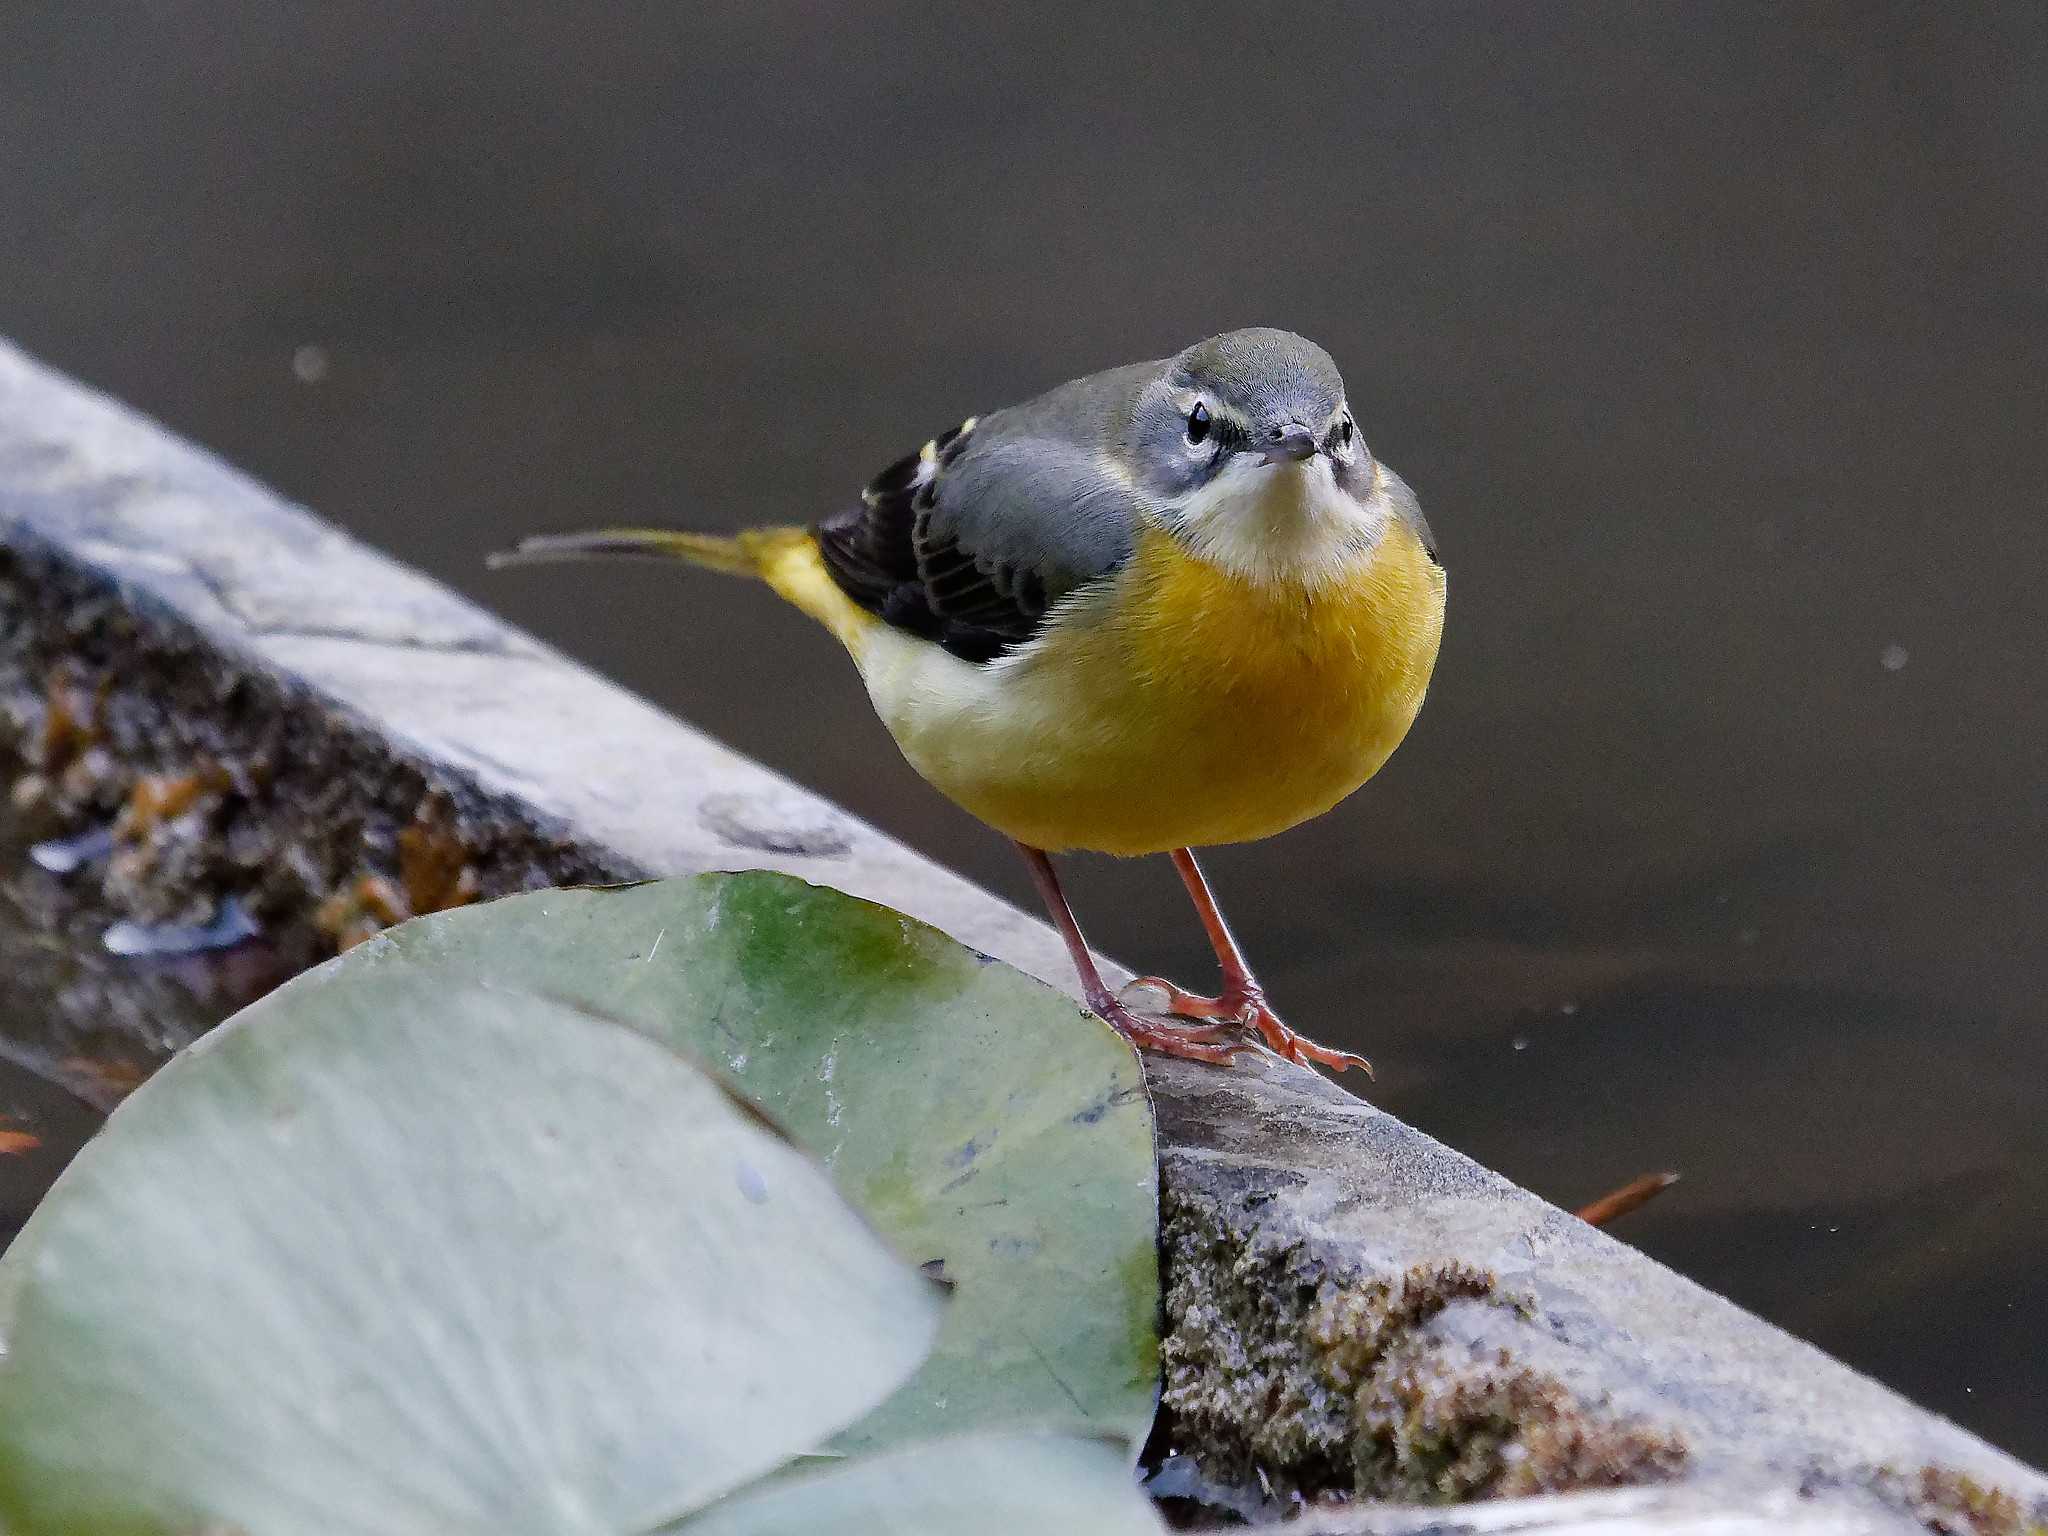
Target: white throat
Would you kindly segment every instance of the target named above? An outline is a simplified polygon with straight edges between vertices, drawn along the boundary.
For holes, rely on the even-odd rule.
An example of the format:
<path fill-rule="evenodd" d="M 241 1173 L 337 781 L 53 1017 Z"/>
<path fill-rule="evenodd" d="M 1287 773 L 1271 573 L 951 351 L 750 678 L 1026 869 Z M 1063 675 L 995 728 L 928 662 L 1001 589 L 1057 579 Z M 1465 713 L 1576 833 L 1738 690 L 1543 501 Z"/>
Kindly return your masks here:
<path fill-rule="evenodd" d="M 1198 556 L 1217 567 L 1257 584 L 1317 587 L 1338 579 L 1376 545 L 1388 521 L 1388 507 L 1377 491 L 1363 502 L 1336 486 L 1329 462 L 1319 454 L 1308 461 L 1265 465 L 1247 456 L 1235 456 L 1213 480 L 1182 503 L 1173 519 L 1181 536 Z"/>

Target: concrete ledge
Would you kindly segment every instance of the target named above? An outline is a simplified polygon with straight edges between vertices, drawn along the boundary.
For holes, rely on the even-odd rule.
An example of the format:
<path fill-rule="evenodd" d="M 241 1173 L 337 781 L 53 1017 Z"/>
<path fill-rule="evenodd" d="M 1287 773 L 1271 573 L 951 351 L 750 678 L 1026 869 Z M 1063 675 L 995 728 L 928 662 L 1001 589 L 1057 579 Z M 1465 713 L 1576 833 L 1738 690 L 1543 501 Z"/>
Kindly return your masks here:
<path fill-rule="evenodd" d="M 894 905 L 1068 990 L 1065 959 L 1043 926 L 334 530 L 139 417 L 0 346 L 0 733 L 20 758 L 14 812 L 47 835 L 121 820 L 119 850 L 82 889 L 95 914 L 175 927 L 210 922 L 232 900 L 298 965 L 394 915 L 533 885 L 727 867 L 774 867 Z M 1547 1502 L 1521 1524 L 1447 1521 L 1428 1529 L 1723 1529 L 2030 1531 L 2048 1523 L 2048 1480 L 1311 1074 L 1264 1058 L 1231 1071 L 1151 1063 L 1160 1126 L 1168 1327 L 1158 1489 L 1259 1515 L 1330 1495 L 1411 1504 L 1638 1484 L 1675 1485 L 1676 1495 L 1600 1506 Z M 1316 1529 L 1420 1530 L 1413 1516 L 1361 1510 Z"/>

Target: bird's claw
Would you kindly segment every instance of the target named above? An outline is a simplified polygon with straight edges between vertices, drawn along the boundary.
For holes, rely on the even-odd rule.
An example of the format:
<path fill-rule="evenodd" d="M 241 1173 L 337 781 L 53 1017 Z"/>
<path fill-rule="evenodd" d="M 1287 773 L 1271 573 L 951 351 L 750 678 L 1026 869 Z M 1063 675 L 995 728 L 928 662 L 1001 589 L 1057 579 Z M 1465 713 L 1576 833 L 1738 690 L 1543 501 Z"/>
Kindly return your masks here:
<path fill-rule="evenodd" d="M 1375 1076 L 1368 1059 L 1358 1054 L 1322 1045 L 1288 1027 L 1261 998 L 1252 1003 L 1245 1022 L 1257 1029 L 1269 1047 L 1284 1058 L 1303 1065 L 1318 1064 L 1339 1072 L 1356 1067 L 1371 1081 Z"/>
<path fill-rule="evenodd" d="M 1249 1041 L 1225 1038 L 1231 1033 L 1230 1023 L 1176 1023 L 1142 1018 L 1117 999 L 1101 999 L 1093 1004 L 1093 1011 L 1139 1050 L 1215 1064 L 1229 1064 L 1237 1054 L 1249 1048 Z"/>
<path fill-rule="evenodd" d="M 1228 989 L 1216 998 L 1193 993 L 1164 978 L 1146 975 L 1126 984 L 1125 995 L 1141 988 L 1162 996 L 1166 1011 L 1181 1018 L 1225 1023 L 1256 1030 L 1267 1046 L 1282 1058 L 1304 1065 L 1319 1064 L 1337 1072 L 1356 1067 L 1370 1080 L 1375 1075 L 1369 1062 L 1364 1056 L 1322 1045 L 1291 1029 L 1282 1021 L 1256 986 Z"/>

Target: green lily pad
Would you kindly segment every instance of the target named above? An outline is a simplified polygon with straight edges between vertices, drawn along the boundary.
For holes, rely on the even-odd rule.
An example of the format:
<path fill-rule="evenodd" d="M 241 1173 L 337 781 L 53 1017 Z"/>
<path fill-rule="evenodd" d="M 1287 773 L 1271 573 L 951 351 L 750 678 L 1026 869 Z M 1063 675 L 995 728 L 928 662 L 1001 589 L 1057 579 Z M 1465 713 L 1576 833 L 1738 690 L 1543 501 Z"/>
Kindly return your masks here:
<path fill-rule="evenodd" d="M 928 1442 L 855 1460 L 844 1467 L 799 1478 L 779 1479 L 734 1495 L 671 1528 L 667 1536 L 785 1536 L 799 1532 L 829 1532 L 836 1536 L 960 1536 L 961 1532 L 1056 1533 L 1060 1536 L 1162 1536 L 1165 1528 L 1137 1487 L 1120 1444 L 1076 1437 L 988 1436 Z"/>
<path fill-rule="evenodd" d="M 423 985 L 400 969 L 346 963 L 271 995 L 170 1064 L 128 1101 L 62 1177 L 7 1256 L 11 1304 L 0 1379 L 0 1524 L 21 1534 L 238 1530 L 273 1536 L 645 1531 L 748 1481 L 859 1417 L 907 1377 L 934 1338 L 942 1301 L 845 1203 L 818 1168 L 709 1077 L 657 1040 L 577 1008 L 519 992 Z"/>
<path fill-rule="evenodd" d="M 1151 1119 L 1141 1068 L 1128 1044 L 1061 994 L 894 911 L 779 874 L 757 872 L 521 895 L 404 924 L 289 985 L 286 995 L 376 973 L 545 992 L 617 1018 L 718 1068 L 829 1168 L 845 1193 L 907 1257 L 956 1286 L 933 1357 L 902 1391 L 835 1443 L 840 1451 L 868 1450 L 928 1436 L 1010 1428 L 1068 1429 L 1141 1443 L 1154 1411 L 1157 1376 L 1156 1180 Z"/>

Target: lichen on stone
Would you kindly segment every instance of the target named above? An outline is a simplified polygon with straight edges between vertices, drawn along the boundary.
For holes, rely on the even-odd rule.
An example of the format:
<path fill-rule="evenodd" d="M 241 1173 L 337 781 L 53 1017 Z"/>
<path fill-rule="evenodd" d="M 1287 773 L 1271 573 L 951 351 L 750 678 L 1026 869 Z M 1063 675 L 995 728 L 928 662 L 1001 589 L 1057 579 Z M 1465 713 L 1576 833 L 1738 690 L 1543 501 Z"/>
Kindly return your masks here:
<path fill-rule="evenodd" d="M 1678 1436 L 1580 1402 L 1557 1379 L 1517 1365 L 1506 1350 L 1484 1365 L 1455 1360 L 1433 1344 L 1410 1339 L 1387 1353 L 1355 1399 L 1354 1493 L 1415 1502 L 1450 1502 L 1635 1485 L 1670 1480 L 1684 1471 L 1687 1452 Z"/>
<path fill-rule="evenodd" d="M 1875 1479 L 1881 1495 L 1919 1521 L 1933 1536 L 2048 1536 L 2048 1507 L 2026 1508 L 2016 1496 L 2001 1488 L 1990 1486 L 1955 1468 L 1930 1463 L 1909 1475 L 1886 1468 Z"/>
<path fill-rule="evenodd" d="M 431 762 L 407 758 L 368 726 L 288 677 L 243 664 L 176 615 L 129 600 L 103 572 L 43 550 L 0 548 L 0 754 L 15 836 L 29 843 L 103 841 L 103 853 L 61 875 L 26 879 L 14 903 L 20 918 L 71 942 L 79 928 L 206 926 L 233 905 L 258 928 L 272 978 L 295 971 L 406 917 L 520 889 L 615 879 L 641 873 L 536 827 L 530 812 Z M 80 1017 L 106 1011 L 97 987 L 80 992 Z M 142 1042 L 152 1060 L 183 1043 L 182 1034 Z M 55 1015 L 73 1011 L 62 996 L 49 1003 Z"/>
<path fill-rule="evenodd" d="M 1479 1351 L 1429 1327 L 1454 1305 L 1498 1308 L 1520 1324 L 1536 1321 L 1529 1301 L 1504 1291 L 1494 1274 L 1457 1261 L 1417 1265 L 1386 1275 L 1329 1273 L 1304 1238 L 1277 1241 L 1206 1195 L 1183 1198 L 1169 1191 L 1162 1234 L 1167 1270 L 1164 1406 L 1172 1417 L 1174 1450 L 1198 1458 L 1208 1476 L 1291 1499 L 1354 1498 L 1439 1503 L 1665 1481 L 1682 1471 L 1687 1449 L 1679 1436 L 1587 1400 L 1502 1347 Z"/>

